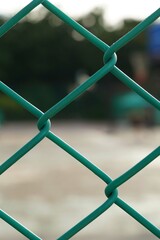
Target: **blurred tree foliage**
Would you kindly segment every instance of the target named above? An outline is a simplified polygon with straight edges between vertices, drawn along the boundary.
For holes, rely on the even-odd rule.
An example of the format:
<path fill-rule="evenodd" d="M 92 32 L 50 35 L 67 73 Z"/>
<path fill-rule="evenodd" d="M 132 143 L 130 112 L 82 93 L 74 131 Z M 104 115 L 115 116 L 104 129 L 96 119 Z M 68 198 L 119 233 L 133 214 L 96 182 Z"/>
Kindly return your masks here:
<path fill-rule="evenodd" d="M 78 85 L 78 80 L 81 71 L 90 76 L 103 66 L 103 53 L 86 40 L 75 31 L 52 14 L 47 11 L 41 19 L 33 20 L 28 17 L 19 23 L 5 35 L 0 40 L 0 79 L 33 104 L 43 111 L 45 111 L 67 94 L 73 88 Z M 95 88 L 87 92 L 64 110 L 56 117 L 63 117 L 68 118 L 75 117 L 79 118 L 83 117 L 88 118 L 105 118 L 110 117 L 110 112 L 109 108 L 112 95 L 126 90 L 125 86 L 111 74 L 109 74 L 97 83 Z M 132 20 L 125 20 L 121 27 L 113 29 L 104 22 L 102 9 L 82 17 L 78 22 L 109 45 L 117 40 L 135 26 L 139 22 Z M 133 70 L 131 64 L 130 57 L 134 51 L 145 52 L 145 33 L 142 33 L 141 35 L 121 49 L 118 53 L 118 61 L 117 66 L 130 76 L 133 77 Z M 15 107 L 15 104 L 10 104 L 10 100 L 5 95 L 1 94 L 1 99 L 0 108 L 4 108 L 8 117 L 12 118 L 21 118 L 30 117 L 19 107 Z M 7 19 L 0 18 L 1 26 Z"/>

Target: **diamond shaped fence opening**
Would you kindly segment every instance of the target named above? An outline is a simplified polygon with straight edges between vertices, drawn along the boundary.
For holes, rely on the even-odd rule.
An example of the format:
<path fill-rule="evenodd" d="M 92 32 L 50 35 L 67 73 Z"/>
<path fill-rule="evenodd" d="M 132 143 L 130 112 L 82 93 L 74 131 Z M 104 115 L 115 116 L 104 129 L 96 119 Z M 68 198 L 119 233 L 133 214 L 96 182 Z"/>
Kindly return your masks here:
<path fill-rule="evenodd" d="M 15 153 L 0 165 L 0 171 L 1 175 L 10 168 L 35 146 L 45 138 L 49 139 L 77 160 L 92 172 L 106 184 L 105 192 L 107 200 L 91 213 L 57 239 L 62 240 L 66 240 L 71 238 L 108 209 L 114 204 L 118 206 L 136 220 L 158 238 L 160 238 L 160 229 L 154 225 L 118 196 L 118 187 L 122 185 L 153 161 L 160 155 L 160 145 L 143 159 L 141 160 L 134 166 L 115 179 L 111 179 L 108 175 L 77 151 L 57 136 L 51 131 L 51 124 L 50 119 L 72 102 L 89 88 L 102 78 L 109 73 L 111 73 L 124 84 L 130 88 L 130 89 L 138 94 L 158 110 L 160 110 L 160 101 L 154 97 L 145 90 L 116 66 L 117 59 L 116 52 L 133 39 L 144 30 L 160 16 L 160 9 L 158 9 L 149 16 L 130 31 L 110 46 L 94 35 L 64 13 L 50 2 L 46 0 L 33 0 L 9 20 L 0 27 L 0 38 L 5 34 L 26 15 L 39 5 L 42 4 L 47 9 L 67 24 L 98 48 L 104 53 L 104 65 L 83 83 L 60 101 L 44 113 L 19 95 L 2 82 L 0 82 L 0 91 L 19 104 L 25 109 L 35 116 L 38 119 L 37 124 L 38 131 L 37 135 L 33 138 Z M 38 240 L 42 239 L 32 232 L 1 209 L 0 214 L 1 219 L 3 220 L 27 238 L 33 240 Z"/>

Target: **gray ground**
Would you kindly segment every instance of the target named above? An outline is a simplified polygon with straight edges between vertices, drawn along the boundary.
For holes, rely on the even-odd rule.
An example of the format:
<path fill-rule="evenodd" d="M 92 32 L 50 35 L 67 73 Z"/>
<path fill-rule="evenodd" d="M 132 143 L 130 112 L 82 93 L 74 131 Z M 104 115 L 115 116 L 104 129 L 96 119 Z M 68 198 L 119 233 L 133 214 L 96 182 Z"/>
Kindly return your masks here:
<path fill-rule="evenodd" d="M 30 152 L 1 176 L 0 187 L 1 191 L 0 200 L 0 204 L 1 208 L 45 240 L 52 240 L 56 239 L 106 200 L 104 193 L 105 185 L 102 181 L 61 149 L 47 139 L 45 139 Z M 146 156 L 151 151 L 159 145 L 159 141 L 160 127 L 148 129 L 140 128 L 135 129 L 118 127 L 112 132 L 106 124 L 94 123 L 56 122 L 52 124 L 52 130 L 59 136 L 85 156 L 114 179 L 120 175 Z M 119 196 L 160 228 L 160 189 L 159 184 L 160 172 L 159 157 L 155 161 L 134 177 L 129 181 L 119 188 Z M 154 240 L 158 239 L 114 204 L 109 210 L 75 236 L 72 238 L 76 240 L 146 240 Z M 1 163 L 17 150 L 31 138 L 35 135 L 38 131 L 33 123 L 16 123 L 3 125 L 0 130 L 0 149 Z M 4 222 L 0 221 L 0 240 L 21 240 L 27 239 Z"/>

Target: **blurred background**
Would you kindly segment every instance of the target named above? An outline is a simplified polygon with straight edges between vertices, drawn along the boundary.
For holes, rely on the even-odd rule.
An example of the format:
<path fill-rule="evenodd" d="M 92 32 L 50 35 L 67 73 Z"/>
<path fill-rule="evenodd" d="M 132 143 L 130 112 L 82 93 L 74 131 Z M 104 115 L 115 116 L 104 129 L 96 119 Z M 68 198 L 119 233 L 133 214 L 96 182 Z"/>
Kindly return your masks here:
<path fill-rule="evenodd" d="M 23 19 L 19 23 L 0 39 L 0 80 L 44 112 L 60 100 L 103 66 L 103 53 L 66 24 L 40 6 Z M 111 74 L 108 74 L 55 117 L 53 123 L 53 131 L 101 168 L 113 178 L 117 177 L 147 155 L 159 145 L 160 121 L 160 113 L 138 95 L 130 90 Z M 45 239 L 55 239 L 101 204 L 105 199 L 103 192 L 105 188 L 104 184 L 86 169 L 48 140 L 44 140 L 2 176 L 0 185 L 2 192 L 0 199 L 1 206 L 4 210 Z M 126 1 L 92 1 L 88 3 L 68 0 L 64 2 L 52 1 L 57 6 L 106 43 L 111 45 L 159 7 L 159 1 L 145 1 L 130 3 Z M 118 59 L 117 66 L 129 76 L 158 99 L 160 98 L 160 23 L 158 19 L 142 33 L 128 44 L 117 52 Z M 5 160 L 37 133 L 34 117 L 4 94 L 0 92 L 0 145 L 1 163 Z M 118 239 L 151 240 L 158 239 L 151 234 L 119 209 L 113 206 L 110 210 L 75 237 L 72 239 L 87 240 L 91 238 L 95 240 L 114 240 Z M 157 225 L 159 224 L 158 199 L 160 195 L 160 189 L 158 189 L 159 174 L 159 167 L 157 159 L 141 173 L 123 187 L 121 187 L 121 195 L 138 210 Z M 0 26 L 4 23 L 26 4 L 30 2 L 26 0 L 17 3 L 7 0 L 0 9 Z M 12 229 L 5 223 L 1 223 L 0 239 L 7 240 L 19 240 L 26 239 Z M 113 151 L 114 147 L 118 151 Z"/>
<path fill-rule="evenodd" d="M 0 79 L 33 104 L 43 111 L 45 111 L 52 106 L 99 69 L 103 66 L 103 53 L 80 35 L 74 30 L 41 6 L 38 9 L 26 17 L 3 37 L 0 42 L 0 62 L 1 66 L 0 73 Z M 149 124 L 160 122 L 157 111 L 126 87 L 116 78 L 112 74 L 108 74 L 91 88 L 81 97 L 56 116 L 55 118 L 112 120 L 114 119 L 127 118 L 131 121 L 145 121 Z M 119 50 L 117 54 L 118 58 L 117 66 L 158 99 L 160 95 L 160 83 L 159 79 L 160 59 L 160 23 L 157 21 L 127 45 Z M 118 18 L 120 22 L 113 24 L 110 18 L 107 22 L 107 5 L 106 10 L 99 4 L 97 8 L 91 9 L 91 12 L 85 13 L 81 10 L 81 16 L 73 17 L 81 24 L 90 31 L 109 45 L 113 43 L 125 34 L 140 22 L 140 20 L 130 18 L 126 19 Z M 30 119 L 33 117 L 1 92 L 0 109 L 6 120 L 17 120 Z M 0 15 L 0 25 L 7 21 L 7 16 Z M 116 19 L 117 11 L 113 12 Z M 128 11 L 125 9 L 124 14 Z"/>

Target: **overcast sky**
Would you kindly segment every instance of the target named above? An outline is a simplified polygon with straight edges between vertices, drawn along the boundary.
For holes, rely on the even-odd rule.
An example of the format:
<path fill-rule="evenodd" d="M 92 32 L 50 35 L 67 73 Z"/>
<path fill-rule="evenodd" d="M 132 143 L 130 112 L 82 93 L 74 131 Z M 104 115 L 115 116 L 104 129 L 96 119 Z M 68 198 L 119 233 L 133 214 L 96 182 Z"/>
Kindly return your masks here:
<path fill-rule="evenodd" d="M 100 7 L 104 9 L 105 11 L 105 17 L 108 22 L 112 25 L 119 23 L 122 19 L 127 18 L 135 18 L 140 20 L 143 19 L 160 7 L 160 0 L 50 0 L 50 3 L 51 2 L 57 6 L 66 13 L 73 17 L 73 18 L 87 13 L 96 7 Z M 13 14 L 30 2 L 30 0 L 0 0 L 1 1 L 0 6 L 0 14 L 3 15 L 9 14 L 9 15 Z"/>

